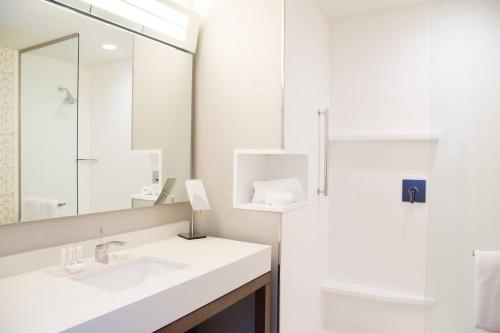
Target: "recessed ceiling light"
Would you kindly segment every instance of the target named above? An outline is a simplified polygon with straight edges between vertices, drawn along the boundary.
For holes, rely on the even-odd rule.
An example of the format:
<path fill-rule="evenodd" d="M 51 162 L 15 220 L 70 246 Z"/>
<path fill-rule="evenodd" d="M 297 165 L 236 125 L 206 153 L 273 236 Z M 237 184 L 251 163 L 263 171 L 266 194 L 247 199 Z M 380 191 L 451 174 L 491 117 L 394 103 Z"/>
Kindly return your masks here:
<path fill-rule="evenodd" d="M 117 48 L 117 46 L 113 44 L 103 44 L 101 47 L 106 50 L 116 50 Z"/>

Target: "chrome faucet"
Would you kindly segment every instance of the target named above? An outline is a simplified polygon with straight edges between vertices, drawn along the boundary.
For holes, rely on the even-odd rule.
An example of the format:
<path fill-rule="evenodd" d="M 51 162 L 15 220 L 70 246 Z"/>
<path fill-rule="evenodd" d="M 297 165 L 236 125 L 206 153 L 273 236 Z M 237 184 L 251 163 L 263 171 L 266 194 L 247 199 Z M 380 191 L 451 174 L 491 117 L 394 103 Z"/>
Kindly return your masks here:
<path fill-rule="evenodd" d="M 121 241 L 113 241 L 107 242 L 103 244 L 102 241 L 102 234 L 103 230 L 104 229 L 100 228 L 100 242 L 97 246 L 96 244 L 95 253 L 95 261 L 101 263 L 106 264 L 110 263 L 109 262 L 108 248 L 111 246 L 125 246 L 127 242 Z"/>
<path fill-rule="evenodd" d="M 95 261 L 100 263 L 107 264 L 109 263 L 109 259 L 108 250 L 109 246 L 113 245 L 118 246 L 125 246 L 127 242 L 119 241 L 111 241 L 106 243 L 97 245 L 95 251 Z"/>

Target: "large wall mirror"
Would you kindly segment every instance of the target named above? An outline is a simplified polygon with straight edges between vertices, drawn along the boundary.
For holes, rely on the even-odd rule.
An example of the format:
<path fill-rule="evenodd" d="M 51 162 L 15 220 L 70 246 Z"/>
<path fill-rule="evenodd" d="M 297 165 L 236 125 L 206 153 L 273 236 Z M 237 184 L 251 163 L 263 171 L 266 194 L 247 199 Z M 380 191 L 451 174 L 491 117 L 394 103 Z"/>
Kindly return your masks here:
<path fill-rule="evenodd" d="M 41 0 L 0 1 L 0 225 L 155 205 L 188 201 L 184 183 L 191 176 L 191 142 L 192 54 Z"/>

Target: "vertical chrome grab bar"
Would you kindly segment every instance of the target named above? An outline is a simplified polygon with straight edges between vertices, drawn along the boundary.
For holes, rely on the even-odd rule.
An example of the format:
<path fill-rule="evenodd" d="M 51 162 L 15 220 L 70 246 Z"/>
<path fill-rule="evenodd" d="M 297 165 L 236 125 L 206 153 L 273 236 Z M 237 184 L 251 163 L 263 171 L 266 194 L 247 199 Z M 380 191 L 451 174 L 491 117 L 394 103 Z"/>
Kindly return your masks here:
<path fill-rule="evenodd" d="M 318 195 L 323 194 L 324 196 L 328 196 L 329 190 L 328 182 L 329 176 L 329 109 L 322 110 L 324 111 L 318 110 L 318 121 L 321 122 L 321 116 L 324 116 L 324 131 L 323 135 L 324 145 L 324 150 L 323 154 L 324 162 L 323 160 L 324 165 L 323 186 L 323 190 L 321 190 L 321 186 L 318 184 Z M 320 140 L 321 138 L 321 132 L 320 134 Z"/>
<path fill-rule="evenodd" d="M 324 196 L 328 196 L 329 192 L 329 110 L 325 108 L 324 113 L 325 117 L 324 122 L 324 156 Z"/>

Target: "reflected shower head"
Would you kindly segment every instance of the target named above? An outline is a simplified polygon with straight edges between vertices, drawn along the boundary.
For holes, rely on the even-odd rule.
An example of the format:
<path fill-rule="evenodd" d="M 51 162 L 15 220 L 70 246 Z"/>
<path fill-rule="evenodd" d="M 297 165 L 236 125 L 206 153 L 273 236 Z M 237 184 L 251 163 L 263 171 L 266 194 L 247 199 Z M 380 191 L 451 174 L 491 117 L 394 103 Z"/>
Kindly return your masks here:
<path fill-rule="evenodd" d="M 59 86 L 58 89 L 58 91 L 64 91 L 66 92 L 66 96 L 63 100 L 63 103 L 66 104 L 75 104 L 77 101 L 77 99 L 72 96 L 72 95 L 67 88 L 66 88 Z"/>

